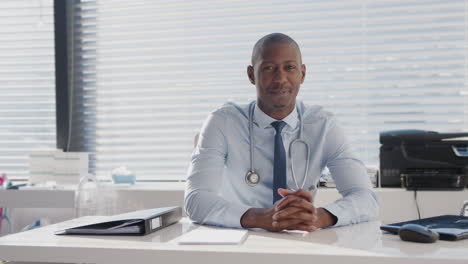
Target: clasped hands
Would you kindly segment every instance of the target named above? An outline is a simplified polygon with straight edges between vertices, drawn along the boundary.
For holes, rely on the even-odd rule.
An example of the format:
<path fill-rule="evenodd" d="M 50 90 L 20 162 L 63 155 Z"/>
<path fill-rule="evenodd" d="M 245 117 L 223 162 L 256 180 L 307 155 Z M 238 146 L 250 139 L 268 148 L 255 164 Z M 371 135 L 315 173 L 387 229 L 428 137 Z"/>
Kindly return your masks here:
<path fill-rule="evenodd" d="M 283 198 L 277 201 L 272 208 L 251 208 L 241 217 L 241 225 L 245 228 L 262 228 L 269 231 L 278 232 L 284 230 L 300 230 L 310 232 L 314 231 L 319 228 L 322 228 L 333 225 L 336 221 L 335 217 L 323 208 L 315 208 L 312 203 L 312 194 L 304 190 L 293 191 L 279 188 L 278 192 Z"/>

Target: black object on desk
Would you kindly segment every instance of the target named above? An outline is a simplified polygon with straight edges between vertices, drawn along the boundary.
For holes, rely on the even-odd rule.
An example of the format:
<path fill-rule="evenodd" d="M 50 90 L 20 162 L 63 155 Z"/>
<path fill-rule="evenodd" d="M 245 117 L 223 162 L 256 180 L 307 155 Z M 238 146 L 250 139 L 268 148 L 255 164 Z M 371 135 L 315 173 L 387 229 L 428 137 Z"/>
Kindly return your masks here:
<path fill-rule="evenodd" d="M 137 236 L 146 235 L 161 229 L 177 222 L 182 218 L 182 208 L 177 206 L 178 207 L 169 207 L 143 210 L 117 215 L 109 217 L 106 221 L 85 225 L 78 226 L 54 232 L 57 235 L 122 235 Z"/>
<path fill-rule="evenodd" d="M 426 227 L 420 225 L 414 224 L 406 224 L 402 226 L 401 226 L 398 232 L 398 234 L 402 240 L 406 241 L 424 243 L 431 243 L 436 242 L 439 238 L 439 234 L 436 232 Z"/>
<path fill-rule="evenodd" d="M 404 225 L 409 224 L 414 224 L 423 226 L 428 228 L 438 233 L 440 240 L 446 240 L 453 241 L 468 238 L 468 216 L 450 215 L 443 215 L 439 216 L 410 221 L 402 222 L 388 225 L 384 225 L 380 227 L 380 229 L 389 232 L 393 234 L 398 234 L 399 229 Z"/>
<path fill-rule="evenodd" d="M 382 187 L 404 187 L 410 190 L 461 190 L 467 185 L 468 179 L 468 133 L 439 133 L 434 131 L 416 130 L 397 130 L 393 131 L 380 132 L 380 170 L 381 176 L 380 181 Z"/>

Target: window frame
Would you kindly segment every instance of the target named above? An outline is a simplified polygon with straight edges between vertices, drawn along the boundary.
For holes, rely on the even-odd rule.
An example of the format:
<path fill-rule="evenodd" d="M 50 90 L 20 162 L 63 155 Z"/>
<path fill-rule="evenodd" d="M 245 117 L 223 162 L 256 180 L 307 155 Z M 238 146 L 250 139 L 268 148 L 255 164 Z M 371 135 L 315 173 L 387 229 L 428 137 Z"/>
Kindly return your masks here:
<path fill-rule="evenodd" d="M 70 101 L 69 92 L 68 53 L 68 36 L 67 32 L 68 24 L 68 11 L 73 1 L 68 1 L 54 0 L 54 30 L 55 52 L 55 81 L 56 103 L 56 145 L 57 149 L 62 149 L 66 152 L 69 139 L 69 125 L 70 121 L 69 116 Z"/>

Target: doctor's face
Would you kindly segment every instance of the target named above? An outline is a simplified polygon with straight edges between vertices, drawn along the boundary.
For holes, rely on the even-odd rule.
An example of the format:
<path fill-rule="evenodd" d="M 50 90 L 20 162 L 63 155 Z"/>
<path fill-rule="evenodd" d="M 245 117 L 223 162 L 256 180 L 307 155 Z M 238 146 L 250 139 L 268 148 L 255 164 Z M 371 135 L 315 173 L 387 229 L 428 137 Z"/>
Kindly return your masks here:
<path fill-rule="evenodd" d="M 306 67 L 302 64 L 300 52 L 295 45 L 286 43 L 272 43 L 262 48 L 259 55 L 253 63 L 253 65 L 248 67 L 248 73 L 250 81 L 256 86 L 257 94 L 257 101 L 259 106 L 265 113 L 269 115 L 280 112 L 287 115 L 294 109 L 296 99 L 300 86 L 304 82 Z"/>

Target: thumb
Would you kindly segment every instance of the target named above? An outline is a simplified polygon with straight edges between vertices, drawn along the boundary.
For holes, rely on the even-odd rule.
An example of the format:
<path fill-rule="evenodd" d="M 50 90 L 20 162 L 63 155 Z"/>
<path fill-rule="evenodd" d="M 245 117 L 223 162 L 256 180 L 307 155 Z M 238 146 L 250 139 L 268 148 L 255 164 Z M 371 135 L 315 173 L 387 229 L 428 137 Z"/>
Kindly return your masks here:
<path fill-rule="evenodd" d="M 279 192 L 277 193 L 283 197 L 291 194 L 294 193 L 290 190 L 282 188 L 278 188 L 277 192 Z"/>

